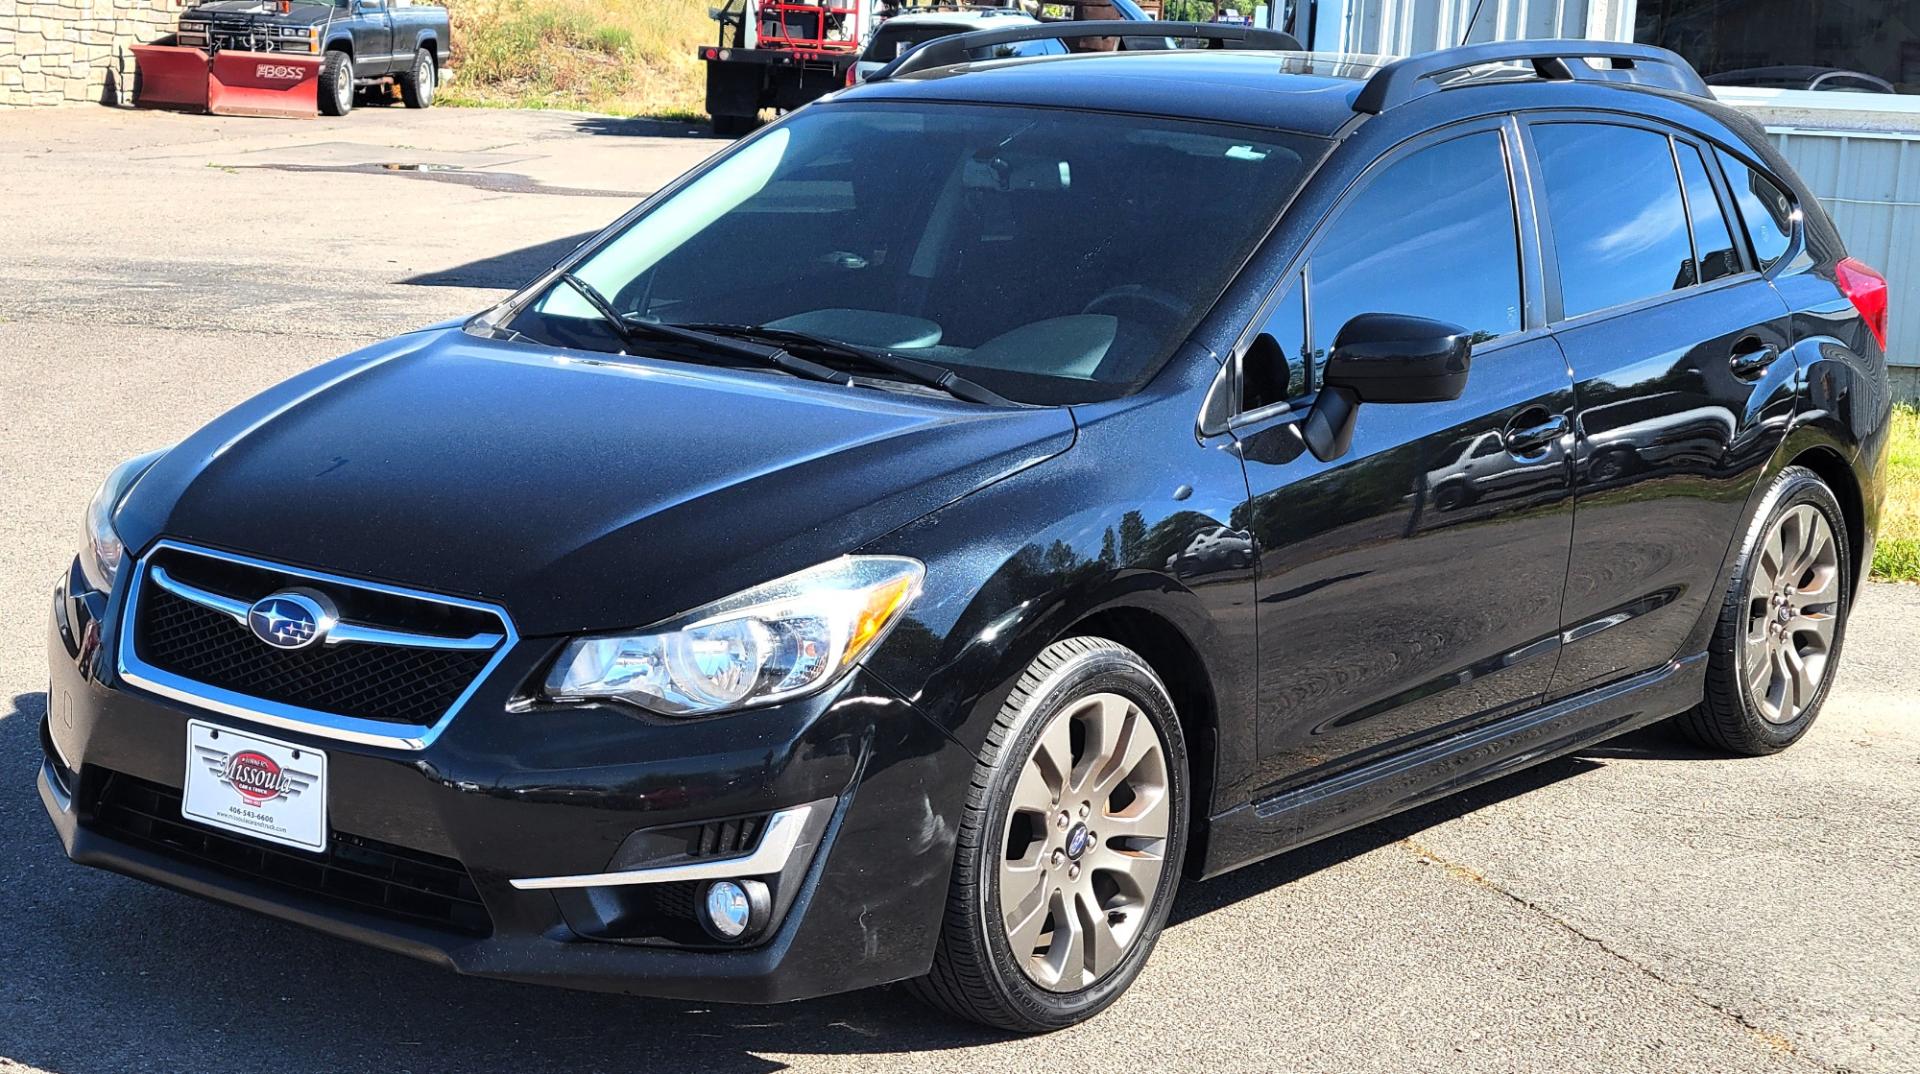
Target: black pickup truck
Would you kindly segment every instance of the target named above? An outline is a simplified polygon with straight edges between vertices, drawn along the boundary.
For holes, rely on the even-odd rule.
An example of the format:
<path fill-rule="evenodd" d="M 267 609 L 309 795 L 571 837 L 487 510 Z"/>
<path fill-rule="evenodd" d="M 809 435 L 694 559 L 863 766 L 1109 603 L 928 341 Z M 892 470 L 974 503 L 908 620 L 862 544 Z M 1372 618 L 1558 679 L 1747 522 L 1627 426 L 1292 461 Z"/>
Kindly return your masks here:
<path fill-rule="evenodd" d="M 188 9 L 181 15 L 177 29 L 177 44 L 201 49 L 325 54 L 319 80 L 319 108 L 327 115 L 343 115 L 352 109 L 356 88 L 397 82 L 408 107 L 428 108 L 450 52 L 449 14 L 444 6 L 387 0 L 217 0 Z"/>

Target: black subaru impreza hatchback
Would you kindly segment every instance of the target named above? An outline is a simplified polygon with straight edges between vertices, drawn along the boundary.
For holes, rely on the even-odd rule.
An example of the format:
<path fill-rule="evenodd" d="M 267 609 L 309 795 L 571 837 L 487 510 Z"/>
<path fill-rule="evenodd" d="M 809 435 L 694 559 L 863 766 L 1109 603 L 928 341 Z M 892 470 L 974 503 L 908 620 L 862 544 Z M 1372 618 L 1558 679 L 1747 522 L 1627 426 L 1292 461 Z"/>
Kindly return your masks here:
<path fill-rule="evenodd" d="M 1885 281 L 1845 254 L 1827 217 L 1754 124 L 1714 103 L 1692 69 L 1660 49 L 1586 41 L 1484 44 L 1402 60 L 1299 54 L 1285 36 L 1223 27 L 1155 27 L 1214 48 L 989 59 L 1022 39 L 1112 35 L 1104 23 L 997 30 L 926 44 L 861 86 L 778 121 L 656 194 L 531 286 L 470 321 L 407 334 L 308 371 L 111 475 L 87 512 L 84 546 L 55 594 L 41 795 L 71 858 L 483 976 L 665 996 L 763 1003 L 899 981 L 954 1014 L 1017 1030 L 1055 1029 L 1099 1012 L 1139 975 L 1182 878 L 1207 877 L 1658 720 L 1733 754 L 1778 751 L 1807 732 L 1829 687 L 1880 509 L 1889 412 Z"/>

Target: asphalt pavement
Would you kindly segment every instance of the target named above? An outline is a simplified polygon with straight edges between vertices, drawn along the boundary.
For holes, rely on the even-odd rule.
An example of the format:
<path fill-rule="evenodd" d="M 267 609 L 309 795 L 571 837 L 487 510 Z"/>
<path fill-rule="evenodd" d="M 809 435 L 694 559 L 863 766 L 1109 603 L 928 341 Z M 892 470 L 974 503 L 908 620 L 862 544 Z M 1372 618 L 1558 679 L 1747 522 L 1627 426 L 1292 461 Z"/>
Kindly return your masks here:
<path fill-rule="evenodd" d="M 45 696 L 47 594 L 77 543 L 85 500 L 113 462 L 176 439 L 246 395 L 320 360 L 404 329 L 473 311 L 543 268 L 627 207 L 722 145 L 680 126 L 558 113 L 375 109 L 311 123 L 211 119 L 87 109 L 7 114 L 0 122 L 0 1072 L 608 1071 L 1513 1071 L 1568 1072 L 1920 1071 L 1920 587 L 1867 586 L 1854 615 L 1840 679 L 1818 725 L 1798 747 L 1776 758 L 1729 760 L 1693 751 L 1656 728 L 1182 892 L 1171 928 L 1132 993 L 1094 1023 L 1043 1039 L 1008 1038 L 945 1021 L 890 988 L 772 1009 L 660 1002 L 477 981 L 65 862 L 32 789 Z"/>

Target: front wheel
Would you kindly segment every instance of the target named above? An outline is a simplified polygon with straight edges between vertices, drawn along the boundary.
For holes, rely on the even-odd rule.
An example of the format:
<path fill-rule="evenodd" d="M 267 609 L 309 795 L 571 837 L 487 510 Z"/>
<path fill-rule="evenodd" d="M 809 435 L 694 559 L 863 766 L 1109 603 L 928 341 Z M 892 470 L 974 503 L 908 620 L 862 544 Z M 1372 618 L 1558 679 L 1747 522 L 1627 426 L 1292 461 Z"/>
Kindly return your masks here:
<path fill-rule="evenodd" d="M 320 110 L 328 116 L 344 116 L 352 110 L 355 88 L 354 62 L 345 52 L 333 51 L 326 54 L 318 81 L 318 94 Z"/>
<path fill-rule="evenodd" d="M 1062 1029 L 1091 1017 L 1112 1004 L 1140 973 L 1166 920 L 1178 883 L 1189 821 L 1187 756 L 1182 732 L 1166 688 L 1140 655 L 1106 638 L 1080 637 L 1054 643 L 1027 668 L 990 729 L 962 821 L 948 904 L 932 968 L 909 986 L 924 1001 L 962 1018 L 1018 1033 Z"/>
<path fill-rule="evenodd" d="M 1761 756 L 1784 749 L 1803 736 L 1815 720 L 1833 679 L 1850 603 L 1852 563 L 1844 514 L 1830 487 L 1813 471 L 1795 466 L 1784 469 L 1769 487 L 1728 582 L 1728 592 L 1710 645 L 1707 691 L 1702 703 L 1676 720 L 1678 728 L 1697 744 L 1738 754 Z"/>
<path fill-rule="evenodd" d="M 416 51 L 409 73 L 400 80 L 402 94 L 406 107 L 413 109 L 423 109 L 431 106 L 437 83 L 437 70 L 432 54 L 428 49 L 423 48 Z"/>

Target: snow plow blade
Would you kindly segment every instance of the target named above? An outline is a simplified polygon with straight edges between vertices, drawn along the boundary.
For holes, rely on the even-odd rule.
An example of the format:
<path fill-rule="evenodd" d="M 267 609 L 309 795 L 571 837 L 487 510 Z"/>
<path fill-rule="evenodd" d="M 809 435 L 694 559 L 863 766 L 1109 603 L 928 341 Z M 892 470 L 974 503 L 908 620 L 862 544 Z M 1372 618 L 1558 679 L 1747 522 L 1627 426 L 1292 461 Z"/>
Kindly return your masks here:
<path fill-rule="evenodd" d="M 139 78 L 135 99 L 136 106 L 229 115 L 312 118 L 318 113 L 318 78 L 322 63 L 321 56 L 225 50 L 211 55 L 195 47 L 134 45 Z"/>
<path fill-rule="evenodd" d="M 137 73 L 135 103 L 137 107 L 203 112 L 207 111 L 210 63 L 208 55 L 199 49 L 172 46 L 134 45 Z"/>
<path fill-rule="evenodd" d="M 214 55 L 210 68 L 208 110 L 211 114 L 298 118 L 315 118 L 318 113 L 318 80 L 323 61 L 321 56 L 231 51 L 222 51 Z"/>

